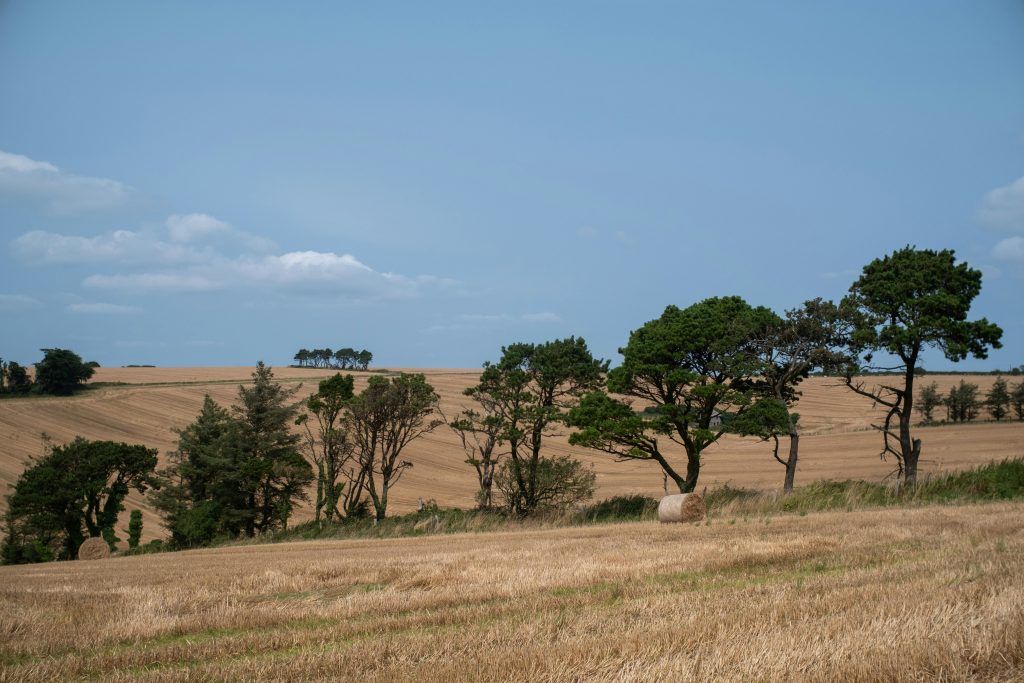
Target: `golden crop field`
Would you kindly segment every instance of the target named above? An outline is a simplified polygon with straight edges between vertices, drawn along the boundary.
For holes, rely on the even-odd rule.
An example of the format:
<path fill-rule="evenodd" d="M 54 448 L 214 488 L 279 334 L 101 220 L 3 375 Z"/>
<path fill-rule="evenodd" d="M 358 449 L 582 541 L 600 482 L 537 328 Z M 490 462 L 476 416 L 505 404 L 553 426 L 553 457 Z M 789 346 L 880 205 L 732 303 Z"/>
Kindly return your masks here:
<path fill-rule="evenodd" d="M 107 681 L 235 681 L 354 680 L 377 681 L 853 681 L 1018 681 L 1024 679 L 1024 504 L 1001 503 L 742 518 L 725 512 L 700 525 L 660 525 L 656 522 L 403 538 L 254 545 L 70 563 L 0 567 L 0 681 L 102 680 Z"/>
<path fill-rule="evenodd" d="M 252 367 L 224 368 L 99 368 L 93 382 L 124 382 L 69 398 L 33 398 L 0 400 L 0 491 L 16 480 L 29 457 L 42 452 L 41 432 L 60 444 L 79 436 L 144 444 L 165 453 L 176 446 L 175 428 L 183 428 L 194 419 L 206 393 L 225 406 L 235 401 L 239 384 L 249 380 Z M 879 460 L 880 438 L 868 425 L 881 414 L 870 402 L 855 395 L 833 378 L 812 378 L 803 383 L 804 395 L 797 409 L 804 431 L 797 485 L 824 478 L 881 480 L 893 471 L 894 463 Z M 415 464 L 392 492 L 390 512 L 413 510 L 419 498 L 434 499 L 443 506 L 471 507 L 477 481 L 453 433 L 443 427 L 410 445 L 405 455 Z M 1002 422 L 930 427 L 917 432 L 924 442 L 921 470 L 925 474 L 968 467 L 996 459 L 1024 455 L 1024 422 Z M 767 445 L 754 439 L 727 437 L 706 451 L 700 486 L 730 485 L 765 489 L 781 487 L 783 468 L 771 458 Z M 658 497 L 663 491 L 663 479 L 657 464 L 645 462 L 616 463 L 612 457 L 569 447 L 563 436 L 549 441 L 551 453 L 570 453 L 593 465 L 597 474 L 597 499 L 636 492 Z M 461 390 L 475 383 L 480 370 L 450 369 L 421 369 L 441 396 L 442 410 L 451 417 L 468 404 Z M 276 367 L 274 376 L 288 385 L 300 387 L 297 398 L 314 391 L 316 383 L 334 370 Z M 143 499 L 133 492 L 126 502 L 127 509 L 143 509 L 146 539 L 162 536 L 159 519 Z M 959 376 L 939 375 L 923 377 L 924 384 L 935 380 L 943 391 L 961 380 Z M 995 378 L 989 374 L 965 377 L 986 392 Z M 681 449 L 667 448 L 681 467 L 684 461 Z M 359 390 L 371 373 L 354 372 Z M 308 513 L 299 510 L 296 517 L 300 522 Z"/>

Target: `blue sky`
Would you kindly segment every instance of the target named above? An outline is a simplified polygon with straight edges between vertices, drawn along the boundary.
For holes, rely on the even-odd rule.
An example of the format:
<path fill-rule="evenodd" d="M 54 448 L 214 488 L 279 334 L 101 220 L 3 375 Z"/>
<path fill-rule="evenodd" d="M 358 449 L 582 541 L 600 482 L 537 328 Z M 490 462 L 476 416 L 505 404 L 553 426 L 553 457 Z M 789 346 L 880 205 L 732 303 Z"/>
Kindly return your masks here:
<path fill-rule="evenodd" d="M 1024 361 L 1024 2 L 607 3 L 244 3 L 12 2 L 0 3 L 0 354 L 27 364 L 39 359 L 41 347 L 67 347 L 104 364 L 213 365 L 289 362 L 298 347 L 369 348 L 380 366 L 477 367 L 509 343 L 583 335 L 597 354 L 616 360 L 629 332 L 673 304 L 685 306 L 708 296 L 734 294 L 781 311 L 814 296 L 840 298 L 865 263 L 905 245 L 951 249 L 985 275 L 973 312 L 1004 327 L 1004 349 L 958 368 L 1011 367 Z M 933 354 L 926 366 L 949 367 Z"/>

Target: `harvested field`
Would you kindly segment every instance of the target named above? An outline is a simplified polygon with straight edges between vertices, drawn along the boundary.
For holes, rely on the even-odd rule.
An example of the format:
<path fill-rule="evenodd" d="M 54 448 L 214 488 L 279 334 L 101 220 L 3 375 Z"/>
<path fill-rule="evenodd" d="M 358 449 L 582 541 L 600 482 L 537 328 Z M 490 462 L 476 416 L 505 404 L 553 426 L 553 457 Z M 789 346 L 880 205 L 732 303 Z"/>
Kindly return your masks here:
<path fill-rule="evenodd" d="M 252 367 L 229 368 L 99 368 L 93 381 L 126 384 L 102 386 L 73 398 L 36 398 L 0 400 L 0 489 L 15 481 L 30 456 L 41 453 L 40 433 L 45 432 L 57 442 L 66 442 L 77 436 L 142 443 L 163 453 L 174 448 L 176 436 L 171 429 L 185 427 L 197 414 L 206 393 L 226 406 L 236 399 L 238 384 L 249 380 Z M 869 426 L 880 411 L 830 378 L 812 378 L 804 383 L 804 397 L 798 408 L 804 430 L 797 484 L 825 478 L 854 478 L 879 481 L 892 472 L 893 464 L 879 461 L 880 438 Z M 443 428 L 411 445 L 406 454 L 415 465 L 392 492 L 390 511 L 401 512 L 413 510 L 419 497 L 447 506 L 472 507 L 476 479 L 453 435 Z M 924 440 L 922 474 L 970 467 L 994 459 L 1021 456 L 1024 443 L 1024 422 L 1004 422 L 930 427 L 917 433 Z M 707 451 L 700 486 L 730 485 L 759 488 L 780 488 L 784 470 L 770 456 L 768 446 L 755 440 L 727 437 Z M 570 448 L 563 437 L 550 440 L 552 453 L 571 453 L 593 463 L 598 476 L 597 498 L 634 493 L 658 496 L 664 491 L 660 470 L 654 463 L 615 463 L 610 457 Z M 480 370 L 422 369 L 442 397 L 442 408 L 451 416 L 467 403 L 461 391 L 475 382 Z M 276 378 L 294 386 L 303 385 L 298 395 L 304 396 L 333 371 L 322 369 L 276 368 Z M 994 376 L 928 375 L 922 383 L 937 382 L 943 392 L 962 379 L 978 384 L 984 393 L 992 384 Z M 146 539 L 161 536 L 159 520 L 143 500 L 132 493 L 126 507 L 143 509 Z M 372 373 L 355 372 L 358 390 Z M 684 462 L 680 450 L 667 448 L 678 464 Z"/>
<path fill-rule="evenodd" d="M 712 520 L 702 525 L 661 525 L 655 522 L 562 529 L 361 541 L 326 541 L 235 547 L 84 562 L 0 568 L 0 680 L 44 681 L 86 678 L 109 681 L 236 680 L 610 681 L 693 680 L 826 681 L 1012 681 L 1024 678 L 1024 504 L 1007 503 Z"/>

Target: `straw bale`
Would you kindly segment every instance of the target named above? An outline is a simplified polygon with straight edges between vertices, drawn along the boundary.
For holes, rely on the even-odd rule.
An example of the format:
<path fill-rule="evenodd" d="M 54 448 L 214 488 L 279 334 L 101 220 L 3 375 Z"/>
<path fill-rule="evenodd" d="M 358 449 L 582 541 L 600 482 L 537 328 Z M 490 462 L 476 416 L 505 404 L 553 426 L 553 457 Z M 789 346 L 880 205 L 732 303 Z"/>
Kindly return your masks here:
<path fill-rule="evenodd" d="M 686 494 L 676 494 L 663 497 L 658 507 L 658 520 L 663 523 L 684 522 L 698 522 L 704 519 L 706 515 L 706 508 L 703 496 L 697 493 L 688 493 Z"/>
<path fill-rule="evenodd" d="M 83 560 L 91 560 L 108 558 L 111 553 L 108 545 L 106 541 L 99 537 L 90 537 L 83 542 L 79 548 L 78 559 Z"/>

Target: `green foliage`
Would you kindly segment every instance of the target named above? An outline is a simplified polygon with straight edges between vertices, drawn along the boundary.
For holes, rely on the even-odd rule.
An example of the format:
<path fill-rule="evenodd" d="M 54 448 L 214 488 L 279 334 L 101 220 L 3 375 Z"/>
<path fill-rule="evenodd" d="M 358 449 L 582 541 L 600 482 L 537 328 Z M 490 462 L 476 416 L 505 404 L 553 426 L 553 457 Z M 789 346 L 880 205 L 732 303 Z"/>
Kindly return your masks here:
<path fill-rule="evenodd" d="M 373 504 L 376 518 L 380 520 L 385 518 L 390 490 L 413 463 L 400 457 L 402 452 L 411 441 L 434 430 L 444 421 L 431 418 L 438 406 L 439 398 L 423 374 L 402 374 L 391 378 L 376 376 L 370 377 L 367 387 L 350 402 L 347 420 L 348 430 L 356 449 L 361 467 L 365 473 L 365 488 Z"/>
<path fill-rule="evenodd" d="M 608 364 L 593 357 L 582 338 L 572 337 L 539 344 L 518 343 L 502 348 L 502 358 L 496 363 L 486 362 L 478 384 L 466 393 L 490 405 L 489 410 L 499 424 L 495 425 L 497 442 L 507 448 L 508 460 L 502 465 L 512 478 L 506 482 L 511 488 L 499 489 L 506 496 L 505 503 L 519 516 L 531 515 L 542 508 L 540 473 L 544 438 L 554 432 L 554 428 L 565 421 L 567 413 L 583 395 L 598 390 L 603 386 Z"/>
<path fill-rule="evenodd" d="M 935 409 L 943 404 L 943 398 L 939 392 L 937 383 L 933 382 L 923 387 L 919 396 L 916 408 L 921 415 L 925 423 L 930 423 L 934 421 L 933 413 Z"/>
<path fill-rule="evenodd" d="M 949 361 L 957 362 L 967 357 L 986 358 L 989 348 L 1001 348 L 1002 329 L 983 318 L 972 322 L 967 319 L 971 304 L 981 290 L 981 272 L 957 261 L 953 250 L 917 250 L 909 246 L 867 264 L 842 304 L 851 326 L 848 342 L 852 355 L 860 361 L 849 365 L 845 373 L 847 385 L 859 394 L 872 398 L 888 410 L 884 424 L 879 427 L 884 439 L 883 455 L 891 452 L 897 459 L 902 473 L 910 483 L 915 480 L 921 445 L 920 440 L 912 438 L 910 422 L 914 406 L 914 381 L 922 351 L 928 348 L 938 348 Z M 903 373 L 902 382 L 868 390 L 863 383 L 855 384 L 852 378 L 855 373 L 872 369 L 873 356 L 877 351 L 896 358 L 896 369 Z"/>
<path fill-rule="evenodd" d="M 592 468 L 564 454 L 551 457 L 541 456 L 535 464 L 535 487 L 529 491 L 533 499 L 528 502 L 523 499 L 527 491 L 520 483 L 527 473 L 523 472 L 528 463 L 510 458 L 503 461 L 497 471 L 494 484 L 502 495 L 506 510 L 516 516 L 523 516 L 522 511 L 528 509 L 531 514 L 565 510 L 578 505 L 590 499 L 594 493 L 596 476 Z"/>
<path fill-rule="evenodd" d="M 107 543 L 111 551 L 117 551 L 117 544 L 121 539 L 116 534 L 113 527 L 104 527 L 101 531 L 101 536 Z"/>
<path fill-rule="evenodd" d="M 44 357 L 41 361 L 35 364 L 36 370 L 35 382 L 41 393 L 57 395 L 70 395 L 90 378 L 94 373 L 94 368 L 83 362 L 79 356 L 70 350 L 62 349 L 42 349 Z"/>
<path fill-rule="evenodd" d="M 127 530 L 128 536 L 128 545 L 130 549 L 138 548 L 141 538 L 143 530 L 143 519 L 141 510 L 135 509 L 131 511 L 129 525 Z"/>
<path fill-rule="evenodd" d="M 109 543 L 113 528 L 123 507 L 123 500 L 132 488 L 141 494 L 160 483 L 154 472 L 157 462 L 157 451 L 143 446 L 78 438 L 70 444 L 52 447 L 44 456 L 31 462 L 16 482 L 13 493 L 8 498 L 7 525 L 4 555 L 5 561 L 16 561 L 28 557 L 52 556 L 58 559 L 74 559 L 86 536 L 105 536 Z"/>
<path fill-rule="evenodd" d="M 286 527 L 297 501 L 309 499 L 306 490 L 313 479 L 312 468 L 298 450 L 299 436 L 290 432 L 299 406 L 289 400 L 294 392 L 283 389 L 273 378 L 272 370 L 261 362 L 254 371 L 252 386 L 239 386 L 239 404 L 226 411 L 207 396 L 195 421 L 179 433 L 178 449 L 169 455 L 170 466 L 161 472 L 167 484 L 153 500 L 171 534 L 171 543 L 176 547 L 194 547 L 208 544 L 218 537 L 250 536 Z"/>
<path fill-rule="evenodd" d="M 580 430 L 572 436 L 573 442 L 627 459 L 648 459 L 656 461 L 682 492 L 691 491 L 697 486 L 703 450 L 718 440 L 727 430 L 728 421 L 748 408 L 758 392 L 755 379 L 763 369 L 754 341 L 764 336 L 778 318 L 768 308 L 752 308 L 739 296 L 707 299 L 687 308 L 667 307 L 661 317 L 632 332 L 627 346 L 619 350 L 625 362 L 608 373 L 608 391 L 651 403 L 655 409 L 645 413 L 645 419 L 637 418 L 629 403 L 612 397 L 587 396 L 567 420 Z M 678 474 L 661 453 L 657 437 L 663 436 L 683 446 L 687 456 L 686 477 Z"/>
<path fill-rule="evenodd" d="M 1010 404 L 1018 420 L 1024 420 L 1024 380 L 1015 385 L 1010 397 Z"/>
<path fill-rule="evenodd" d="M 991 389 L 987 394 L 984 402 L 987 409 L 990 414 L 996 421 L 1000 421 L 1010 413 L 1011 402 L 1012 398 L 1006 381 L 1000 376 L 995 381 Z"/>
<path fill-rule="evenodd" d="M 305 430 L 305 445 L 317 468 L 317 480 L 314 521 L 319 522 L 321 515 L 329 522 L 342 513 L 337 509 L 344 490 L 344 484 L 338 482 L 339 476 L 346 475 L 351 484 L 345 497 L 345 510 L 351 510 L 358 502 L 363 490 L 359 467 L 345 469 L 354 456 L 354 448 L 342 418 L 345 410 L 354 396 L 354 378 L 350 375 L 343 376 L 339 373 L 320 382 L 317 393 L 310 395 L 306 402 L 307 411 L 295 420 Z"/>
<path fill-rule="evenodd" d="M 0 394 L 17 395 L 24 395 L 30 392 L 33 386 L 33 382 L 29 376 L 26 368 L 13 361 L 5 362 L 0 359 Z"/>
<path fill-rule="evenodd" d="M 655 519 L 659 501 L 655 499 L 638 494 L 629 496 L 618 496 L 603 500 L 580 510 L 579 515 L 580 521 L 595 522 L 624 521 Z"/>
<path fill-rule="evenodd" d="M 981 404 L 978 397 L 978 385 L 961 380 L 959 384 L 951 388 L 945 402 L 947 409 L 948 419 L 952 422 L 958 422 L 973 421 L 977 416 Z"/>

